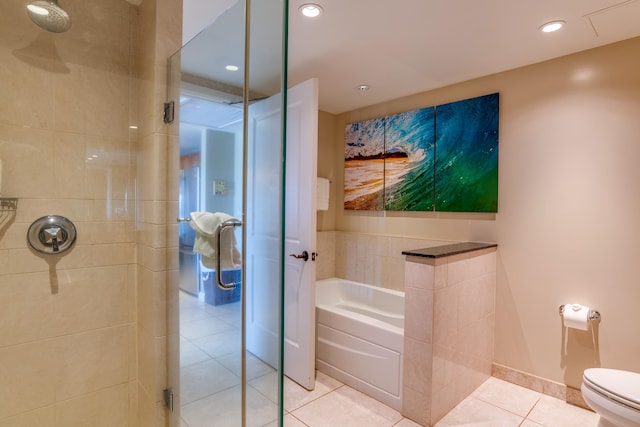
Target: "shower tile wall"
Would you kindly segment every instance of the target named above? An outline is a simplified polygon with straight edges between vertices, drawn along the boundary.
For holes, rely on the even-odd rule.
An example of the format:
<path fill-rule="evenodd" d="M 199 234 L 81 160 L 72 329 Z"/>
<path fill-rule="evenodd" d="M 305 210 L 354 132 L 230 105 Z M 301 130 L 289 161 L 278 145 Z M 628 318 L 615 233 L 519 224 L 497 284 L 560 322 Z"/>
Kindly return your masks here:
<path fill-rule="evenodd" d="M 39 29 L 28 19 L 23 2 L 6 2 L 0 15 L 0 156 L 3 167 L 1 196 L 19 198 L 17 212 L 0 212 L 0 427 L 21 425 L 56 426 L 152 426 L 160 423 L 138 423 L 138 394 L 150 384 L 158 385 L 160 367 L 156 362 L 154 372 L 138 371 L 149 357 L 167 365 L 158 355 L 167 353 L 159 342 L 138 331 L 148 324 L 167 324 L 157 305 L 167 292 L 156 289 L 147 292 L 149 283 L 167 284 L 166 252 L 171 243 L 166 237 L 166 212 L 173 207 L 166 187 L 167 139 L 149 117 L 160 111 L 166 83 L 160 58 L 166 59 L 169 36 L 179 36 L 179 24 L 163 28 L 162 36 L 156 36 L 155 23 L 165 15 L 181 20 L 180 12 L 164 7 L 160 12 L 153 1 L 145 0 L 139 9 L 122 0 L 95 2 L 66 0 L 63 5 L 72 18 L 72 27 L 67 33 L 55 34 Z M 79 236 L 74 249 L 62 256 L 40 256 L 29 249 L 25 235 L 32 221 L 47 214 L 65 215 L 75 223 Z M 145 163 L 138 163 L 137 137 L 144 141 L 166 141 L 161 144 L 142 144 Z M 149 187 L 149 180 L 163 180 L 161 191 L 140 197 Z M 150 413 L 157 415 L 155 395 L 150 405 L 140 397 L 140 406 L 151 406 Z M 136 120 L 138 106 L 148 116 Z M 166 331 L 154 331 L 152 338 L 162 333 L 166 344 Z M 139 51 L 149 53 L 134 55 L 136 39 Z M 128 129 L 130 124 L 138 124 L 138 131 Z M 144 35 L 138 24 L 145 21 Z M 151 171 L 149 165 L 160 165 Z"/>
<path fill-rule="evenodd" d="M 334 276 L 363 283 L 380 286 L 391 289 L 403 291 L 405 274 L 404 270 L 405 256 L 401 254 L 403 250 L 423 248 L 445 244 L 449 242 L 412 238 L 376 235 L 335 231 L 337 232 L 318 232 L 318 248 L 324 242 L 333 238 L 335 242 L 335 268 L 333 276 L 324 276 L 320 274 L 330 270 L 323 264 L 318 264 L 318 279 Z M 319 263 L 327 262 L 320 251 Z M 335 233 L 334 238 L 326 233 Z"/>

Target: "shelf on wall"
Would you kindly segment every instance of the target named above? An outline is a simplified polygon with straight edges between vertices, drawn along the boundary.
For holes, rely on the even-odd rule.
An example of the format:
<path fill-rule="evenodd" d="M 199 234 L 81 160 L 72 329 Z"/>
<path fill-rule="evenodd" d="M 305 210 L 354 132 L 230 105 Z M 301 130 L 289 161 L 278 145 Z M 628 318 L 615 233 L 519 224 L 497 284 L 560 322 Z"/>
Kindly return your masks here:
<path fill-rule="evenodd" d="M 0 197 L 0 212 L 13 212 L 17 210 L 18 200 L 18 198 L 17 198 Z"/>

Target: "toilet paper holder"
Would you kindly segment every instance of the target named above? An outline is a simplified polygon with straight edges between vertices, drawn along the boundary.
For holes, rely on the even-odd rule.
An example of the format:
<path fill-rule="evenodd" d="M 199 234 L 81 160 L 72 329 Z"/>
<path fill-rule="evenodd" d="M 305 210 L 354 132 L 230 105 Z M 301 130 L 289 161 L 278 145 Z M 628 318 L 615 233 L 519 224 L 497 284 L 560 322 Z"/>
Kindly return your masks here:
<path fill-rule="evenodd" d="M 601 317 L 600 313 L 596 310 L 590 309 L 588 315 L 589 322 L 590 321 L 598 321 L 602 318 Z M 563 316 L 565 307 L 565 304 L 559 306 L 559 312 L 560 316 Z"/>

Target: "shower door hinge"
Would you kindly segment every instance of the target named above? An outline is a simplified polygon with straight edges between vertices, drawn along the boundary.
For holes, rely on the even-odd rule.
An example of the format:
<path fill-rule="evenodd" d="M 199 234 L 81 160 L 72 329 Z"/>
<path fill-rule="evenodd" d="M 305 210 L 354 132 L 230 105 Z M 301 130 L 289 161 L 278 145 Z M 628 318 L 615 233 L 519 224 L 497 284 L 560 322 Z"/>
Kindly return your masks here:
<path fill-rule="evenodd" d="M 168 388 L 163 390 L 164 406 L 169 409 L 170 413 L 174 411 L 174 394 L 172 388 Z"/>
<path fill-rule="evenodd" d="M 174 101 L 170 101 L 165 103 L 164 104 L 164 115 L 163 119 L 165 124 L 169 124 L 173 123 L 174 119 Z"/>

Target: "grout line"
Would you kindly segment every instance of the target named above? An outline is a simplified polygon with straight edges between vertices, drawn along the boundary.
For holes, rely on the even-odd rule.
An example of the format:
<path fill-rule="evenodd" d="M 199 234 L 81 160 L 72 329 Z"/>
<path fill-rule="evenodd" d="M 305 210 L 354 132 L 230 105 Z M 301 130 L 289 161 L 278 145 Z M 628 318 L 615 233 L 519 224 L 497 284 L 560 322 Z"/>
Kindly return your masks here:
<path fill-rule="evenodd" d="M 288 415 L 292 416 L 294 418 L 299 422 L 305 426 L 308 427 L 312 427 L 301 420 L 293 414 L 292 413 L 288 413 Z"/>
<path fill-rule="evenodd" d="M 338 387 L 327 392 L 301 405 L 290 411 L 290 413 L 292 413 L 312 403 L 317 401 L 322 398 L 326 397 L 340 388 L 344 386 L 344 384 L 343 384 Z M 303 389 L 302 387 L 297 385 Z M 285 395 L 285 399 L 286 401 L 286 397 Z"/>
<path fill-rule="evenodd" d="M 533 412 L 534 409 L 540 401 L 543 395 L 543 393 L 540 393 L 540 394 L 534 405 L 533 405 L 527 413 L 522 422 L 521 425 L 527 421 L 535 423 L 541 425 L 541 424 L 529 419 L 529 415 Z"/>

